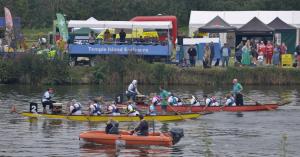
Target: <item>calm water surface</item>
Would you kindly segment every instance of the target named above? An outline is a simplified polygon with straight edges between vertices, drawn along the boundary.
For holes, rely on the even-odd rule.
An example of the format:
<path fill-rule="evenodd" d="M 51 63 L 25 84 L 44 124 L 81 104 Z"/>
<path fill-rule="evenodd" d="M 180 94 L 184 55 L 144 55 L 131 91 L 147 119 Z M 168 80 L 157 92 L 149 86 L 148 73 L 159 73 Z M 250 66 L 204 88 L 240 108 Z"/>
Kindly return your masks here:
<path fill-rule="evenodd" d="M 285 156 L 294 157 L 300 155 L 300 86 L 269 87 L 255 86 L 246 88 L 244 93 L 260 102 L 272 102 L 287 99 L 293 102 L 289 105 L 283 106 L 278 110 L 274 111 L 236 113 L 229 113 L 223 112 L 206 115 L 198 119 L 166 123 L 156 122 L 156 130 L 166 131 L 174 127 L 180 127 L 184 128 L 185 136 L 178 144 L 170 148 L 164 147 L 126 147 L 117 149 L 113 146 L 93 145 L 84 143 L 78 139 L 80 132 L 88 130 L 102 129 L 106 126 L 102 123 L 75 122 L 64 120 L 50 120 L 44 119 L 30 120 L 17 114 L 10 114 L 9 112 L 12 105 L 16 105 L 18 111 L 27 110 L 29 107 L 28 102 L 32 101 L 39 102 L 43 92 L 46 87 L 34 87 L 15 85 L 0 85 L 0 152 L 0 156 L 199 156 L 238 157 L 242 156 L 249 157 L 259 157 L 263 156 L 272 157 Z M 103 88 L 96 86 L 56 86 L 55 100 L 62 102 L 67 102 L 74 98 L 79 100 L 84 103 L 90 98 L 97 96 L 104 96 L 106 100 L 111 100 L 115 94 L 122 92 L 119 88 Z M 218 96 L 226 94 L 230 89 L 230 87 L 212 87 L 176 87 L 169 87 L 170 90 L 177 95 L 186 96 L 192 94 L 202 97 L 203 94 L 216 95 Z M 147 94 L 158 89 L 153 86 L 143 86 L 140 90 Z M 121 128 L 126 129 L 134 127 L 137 123 L 131 122 L 119 124 Z"/>

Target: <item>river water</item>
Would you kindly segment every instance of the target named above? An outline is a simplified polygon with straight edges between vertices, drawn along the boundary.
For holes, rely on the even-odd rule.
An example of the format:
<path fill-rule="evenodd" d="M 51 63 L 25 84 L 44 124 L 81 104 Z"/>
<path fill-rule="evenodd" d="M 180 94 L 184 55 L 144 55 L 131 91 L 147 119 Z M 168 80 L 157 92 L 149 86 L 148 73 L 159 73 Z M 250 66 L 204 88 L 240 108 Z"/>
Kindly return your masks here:
<path fill-rule="evenodd" d="M 102 123 L 74 122 L 66 120 L 30 119 L 23 117 L 18 114 L 9 114 L 12 105 L 16 105 L 18 111 L 28 110 L 30 101 L 39 102 L 42 94 L 46 87 L 35 87 L 16 85 L 0 85 L 0 156 L 113 156 L 187 156 L 238 157 L 242 156 L 249 157 L 272 157 L 285 156 L 294 157 L 300 155 L 300 86 L 258 86 L 246 87 L 244 93 L 262 103 L 283 100 L 281 99 L 290 100 L 290 104 L 281 107 L 275 111 L 233 113 L 223 112 L 205 115 L 198 119 L 164 123 L 156 122 L 156 130 L 166 131 L 174 127 L 184 127 L 185 135 L 178 144 L 169 148 L 153 146 L 149 147 L 129 147 L 115 148 L 114 146 L 92 145 L 79 140 L 79 135 L 81 131 L 102 129 L 106 126 Z M 56 86 L 55 100 L 62 102 L 67 102 L 74 98 L 84 103 L 90 98 L 97 96 L 104 96 L 106 100 L 111 100 L 115 94 L 121 92 L 120 88 L 92 86 Z M 176 86 L 167 88 L 176 95 L 185 96 L 192 94 L 202 97 L 203 94 L 214 95 L 218 96 L 226 94 L 230 89 L 230 87 L 215 87 Z M 147 94 L 156 90 L 156 86 L 144 86 L 139 89 Z M 134 127 L 137 123 L 131 122 L 119 124 L 121 128 L 126 129 Z"/>

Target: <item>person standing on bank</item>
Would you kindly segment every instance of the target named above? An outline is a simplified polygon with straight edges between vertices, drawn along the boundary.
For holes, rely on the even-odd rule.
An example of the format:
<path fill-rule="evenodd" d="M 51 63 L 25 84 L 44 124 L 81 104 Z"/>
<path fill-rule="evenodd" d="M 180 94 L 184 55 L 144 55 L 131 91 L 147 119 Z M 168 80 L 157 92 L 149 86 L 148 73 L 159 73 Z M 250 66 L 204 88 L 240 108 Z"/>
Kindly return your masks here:
<path fill-rule="evenodd" d="M 243 100 L 243 94 L 242 96 L 241 92 L 243 89 L 242 85 L 239 83 L 238 84 L 238 80 L 236 78 L 232 80 L 233 84 L 233 89 L 232 93 L 235 97 L 235 101 L 237 106 L 241 106 L 244 105 Z"/>
<path fill-rule="evenodd" d="M 231 51 L 227 44 L 228 43 L 224 43 L 224 45 L 221 49 L 222 63 L 222 67 L 224 67 L 226 65 L 227 68 L 229 63 L 229 58 L 231 54 Z"/>
<path fill-rule="evenodd" d="M 54 91 L 53 88 L 48 88 L 46 92 L 45 91 L 42 98 L 43 112 L 43 113 L 47 113 L 46 106 L 49 105 L 49 109 L 51 110 L 51 113 L 53 108 L 53 103 L 54 103 L 56 102 L 51 100 L 53 96 Z"/>
<path fill-rule="evenodd" d="M 194 46 L 190 46 L 190 48 L 188 50 L 189 58 L 191 66 L 194 67 L 195 65 L 195 57 L 197 56 L 197 52 Z"/>
<path fill-rule="evenodd" d="M 125 33 L 124 29 L 120 29 L 122 30 L 119 32 L 120 42 L 123 43 L 125 42 L 126 38 L 126 31 Z"/>
<path fill-rule="evenodd" d="M 212 65 L 212 61 L 213 61 L 215 55 L 214 44 L 212 41 L 209 45 L 210 49 L 210 58 L 209 65 L 210 63 L 209 67 L 210 66 Z"/>
<path fill-rule="evenodd" d="M 128 87 L 127 91 L 126 92 L 127 98 L 128 100 L 132 99 L 130 100 L 135 101 L 136 95 L 140 94 L 140 93 L 137 88 L 137 80 L 133 80 L 132 82 Z"/>

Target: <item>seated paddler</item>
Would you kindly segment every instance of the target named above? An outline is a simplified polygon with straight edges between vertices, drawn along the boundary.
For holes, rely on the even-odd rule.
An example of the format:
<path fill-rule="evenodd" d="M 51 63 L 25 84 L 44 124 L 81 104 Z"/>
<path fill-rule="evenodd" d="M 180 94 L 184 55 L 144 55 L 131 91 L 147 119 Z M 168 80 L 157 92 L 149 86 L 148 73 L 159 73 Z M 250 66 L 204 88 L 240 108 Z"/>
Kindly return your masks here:
<path fill-rule="evenodd" d="M 133 134 L 135 133 L 139 136 L 148 136 L 149 132 L 149 126 L 147 121 L 145 120 L 143 115 L 139 115 L 140 121 L 138 125 L 135 129 L 130 132 Z"/>

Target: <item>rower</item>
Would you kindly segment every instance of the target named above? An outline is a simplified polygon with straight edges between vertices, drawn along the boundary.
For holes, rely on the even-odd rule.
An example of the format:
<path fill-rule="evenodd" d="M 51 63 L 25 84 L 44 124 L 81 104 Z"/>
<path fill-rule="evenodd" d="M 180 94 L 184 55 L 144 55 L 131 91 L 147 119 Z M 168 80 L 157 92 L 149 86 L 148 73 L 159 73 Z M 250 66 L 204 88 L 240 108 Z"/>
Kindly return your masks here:
<path fill-rule="evenodd" d="M 219 104 L 216 97 L 214 96 L 211 97 L 212 102 L 211 106 L 219 106 Z"/>
<path fill-rule="evenodd" d="M 140 121 L 139 125 L 133 130 L 131 131 L 132 135 L 133 133 L 137 133 L 138 136 L 148 136 L 149 132 L 149 126 L 147 121 L 145 120 L 143 115 L 139 115 Z"/>
<path fill-rule="evenodd" d="M 153 97 L 151 101 L 154 106 L 160 105 L 160 101 L 161 101 L 160 97 L 156 95 L 156 96 Z"/>
<path fill-rule="evenodd" d="M 137 111 L 135 106 L 133 102 L 132 101 L 128 101 L 127 110 L 128 117 L 129 116 L 135 116 L 139 115 L 139 112 Z"/>
<path fill-rule="evenodd" d="M 190 101 L 191 105 L 196 106 L 200 106 L 200 103 L 197 98 L 193 95 L 192 96 L 192 97 Z"/>
<path fill-rule="evenodd" d="M 156 109 L 154 104 L 152 103 L 149 107 L 149 115 L 156 116 L 154 115 L 158 115 L 156 113 Z"/>
<path fill-rule="evenodd" d="M 137 88 L 137 80 L 133 80 L 131 84 L 129 85 L 127 90 L 126 93 L 127 99 L 130 100 L 130 99 L 134 101 L 136 100 L 136 95 L 140 94 L 140 93 Z"/>
<path fill-rule="evenodd" d="M 115 104 L 115 102 L 114 102 L 108 106 L 107 111 L 108 111 L 107 114 L 110 114 L 114 116 L 116 115 L 120 115 L 119 111 Z"/>
<path fill-rule="evenodd" d="M 106 127 L 105 130 L 106 134 L 119 134 L 119 129 L 118 126 L 119 128 L 119 123 L 118 122 L 113 120 L 114 119 L 108 119 L 110 120 L 106 123 Z"/>
<path fill-rule="evenodd" d="M 211 97 L 210 99 L 207 95 L 203 95 L 203 99 L 206 107 L 212 106 L 212 102 L 213 104 Z"/>
<path fill-rule="evenodd" d="M 47 113 L 46 106 L 49 105 L 49 109 L 51 110 L 51 113 L 53 108 L 53 103 L 54 103 L 56 102 L 51 100 L 53 96 L 54 91 L 53 88 L 48 88 L 46 92 L 45 91 L 42 98 L 43 112 L 43 113 Z"/>
<path fill-rule="evenodd" d="M 173 106 L 177 106 L 177 102 L 173 94 L 171 92 L 170 95 L 168 98 L 168 104 Z"/>
<path fill-rule="evenodd" d="M 99 104 L 97 100 L 94 99 L 90 105 L 89 108 L 89 112 L 90 110 L 89 115 L 101 115 L 101 108 L 102 108 L 100 104 Z"/>
<path fill-rule="evenodd" d="M 81 104 L 74 99 L 73 99 L 69 108 L 70 108 L 68 116 L 69 115 L 82 115 L 81 106 Z"/>
<path fill-rule="evenodd" d="M 227 94 L 229 95 L 226 95 L 226 100 L 225 105 L 228 106 L 236 106 L 236 104 L 234 98 L 231 94 Z"/>
<path fill-rule="evenodd" d="M 215 97 L 209 97 L 206 95 L 203 96 L 205 104 L 206 107 L 211 106 L 219 106 L 219 104 L 216 99 Z"/>

